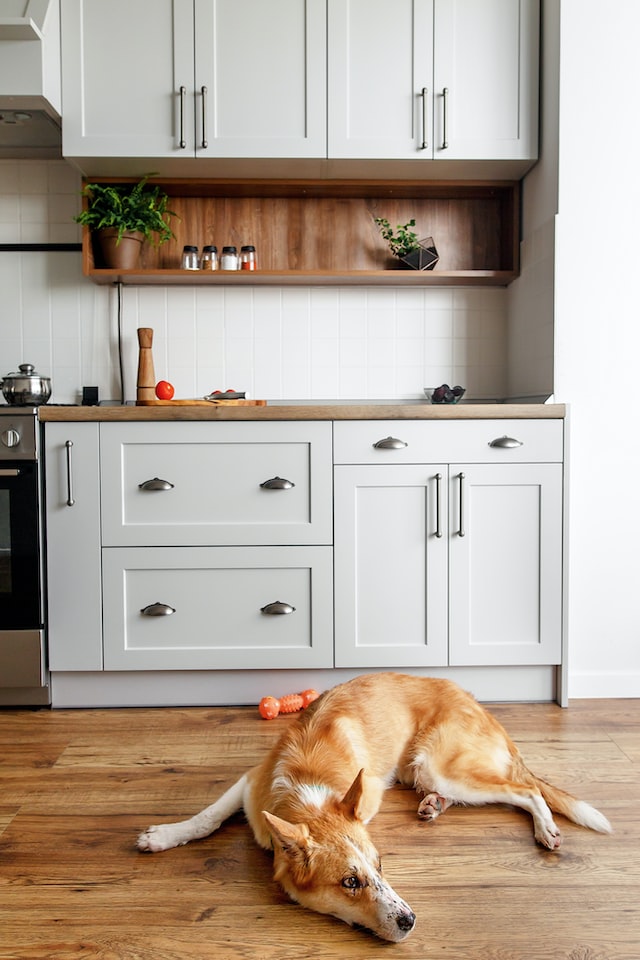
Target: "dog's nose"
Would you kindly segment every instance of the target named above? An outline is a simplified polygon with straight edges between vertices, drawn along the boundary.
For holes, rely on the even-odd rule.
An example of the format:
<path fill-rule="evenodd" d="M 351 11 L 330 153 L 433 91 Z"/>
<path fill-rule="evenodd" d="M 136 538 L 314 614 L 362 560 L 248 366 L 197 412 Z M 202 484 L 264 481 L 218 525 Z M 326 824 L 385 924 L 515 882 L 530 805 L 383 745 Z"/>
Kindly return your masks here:
<path fill-rule="evenodd" d="M 400 914 L 397 918 L 397 927 L 404 932 L 408 932 L 412 930 L 415 924 L 416 918 L 415 914 L 411 911 L 407 911 Z"/>

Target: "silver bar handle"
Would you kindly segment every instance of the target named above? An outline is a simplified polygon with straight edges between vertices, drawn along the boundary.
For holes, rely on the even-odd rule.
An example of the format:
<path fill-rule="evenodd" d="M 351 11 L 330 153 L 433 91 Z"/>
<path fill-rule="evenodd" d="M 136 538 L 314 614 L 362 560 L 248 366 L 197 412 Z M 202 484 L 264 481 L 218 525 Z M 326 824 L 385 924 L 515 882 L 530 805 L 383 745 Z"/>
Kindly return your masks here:
<path fill-rule="evenodd" d="M 423 87 L 421 92 L 422 104 L 422 132 L 423 136 L 421 145 L 421 149 L 428 149 L 429 144 L 428 143 L 427 133 L 428 129 L 428 87 Z"/>
<path fill-rule="evenodd" d="M 71 508 L 75 503 L 73 495 L 72 466 L 72 453 L 73 441 L 69 440 L 65 441 L 66 455 L 67 483 L 67 494 L 66 505 Z"/>
<path fill-rule="evenodd" d="M 287 479 L 276 476 L 259 484 L 261 488 L 269 490 L 285 490 L 295 488 L 295 483 Z"/>
<path fill-rule="evenodd" d="M 20 470 L 15 468 L 4 468 L 0 470 L 0 477 L 16 477 L 20 475 Z"/>
<path fill-rule="evenodd" d="M 260 608 L 261 612 L 266 615 L 286 615 L 295 612 L 295 607 L 285 602 L 275 601 Z"/>
<path fill-rule="evenodd" d="M 208 91 L 207 87 L 203 85 L 201 88 L 202 102 L 201 109 L 202 107 L 202 140 L 201 145 L 204 150 L 208 147 L 208 143 L 206 129 L 206 117 L 207 109 L 206 111 L 207 95 Z"/>
<path fill-rule="evenodd" d="M 157 477 L 144 481 L 138 485 L 139 489 L 143 491 L 166 491 L 174 488 L 174 484 L 169 481 Z"/>
<path fill-rule="evenodd" d="M 466 534 L 465 527 L 465 507 L 464 486 L 465 474 L 461 471 L 458 475 L 459 483 L 459 525 L 458 536 L 463 538 Z"/>
<path fill-rule="evenodd" d="M 448 142 L 448 97 L 449 91 L 448 87 L 444 87 L 442 92 L 443 102 L 443 133 L 442 150 L 447 149 L 449 145 Z"/>
<path fill-rule="evenodd" d="M 176 609 L 167 604 L 156 602 L 143 607 L 140 611 L 142 615 L 151 617 L 166 616 L 170 615 L 176 612 Z"/>
<path fill-rule="evenodd" d="M 435 534 L 436 538 L 442 538 L 443 535 L 441 521 L 441 487 L 442 475 L 438 472 L 435 476 L 436 486 L 436 529 Z"/>
<path fill-rule="evenodd" d="M 186 149 L 187 143 L 186 145 L 184 126 L 185 110 L 186 88 L 185 86 L 180 86 L 179 94 L 180 92 L 180 136 L 179 145 L 180 149 Z"/>
<path fill-rule="evenodd" d="M 373 444 L 374 449 L 389 449 L 396 450 L 406 448 L 408 444 L 400 439 L 389 436 L 389 437 L 380 440 Z"/>

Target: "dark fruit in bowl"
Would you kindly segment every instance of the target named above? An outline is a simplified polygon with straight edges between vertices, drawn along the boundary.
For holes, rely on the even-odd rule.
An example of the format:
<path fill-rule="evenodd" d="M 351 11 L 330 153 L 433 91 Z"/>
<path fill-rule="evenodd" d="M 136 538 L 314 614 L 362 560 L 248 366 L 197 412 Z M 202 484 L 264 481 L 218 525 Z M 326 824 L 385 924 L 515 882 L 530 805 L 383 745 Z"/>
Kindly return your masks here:
<path fill-rule="evenodd" d="M 444 384 L 434 389 L 431 399 L 433 403 L 456 403 L 461 399 L 465 392 L 465 388 L 458 385 L 451 387 L 447 384 Z"/>

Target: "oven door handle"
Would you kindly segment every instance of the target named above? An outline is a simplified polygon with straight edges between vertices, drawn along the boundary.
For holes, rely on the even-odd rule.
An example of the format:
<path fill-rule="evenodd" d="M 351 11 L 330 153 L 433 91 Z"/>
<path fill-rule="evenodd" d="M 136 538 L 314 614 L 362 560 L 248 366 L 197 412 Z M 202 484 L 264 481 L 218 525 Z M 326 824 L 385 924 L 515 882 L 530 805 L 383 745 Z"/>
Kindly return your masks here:
<path fill-rule="evenodd" d="M 0 471 L 0 477 L 15 477 L 19 476 L 21 471 L 17 468 L 2 468 Z"/>

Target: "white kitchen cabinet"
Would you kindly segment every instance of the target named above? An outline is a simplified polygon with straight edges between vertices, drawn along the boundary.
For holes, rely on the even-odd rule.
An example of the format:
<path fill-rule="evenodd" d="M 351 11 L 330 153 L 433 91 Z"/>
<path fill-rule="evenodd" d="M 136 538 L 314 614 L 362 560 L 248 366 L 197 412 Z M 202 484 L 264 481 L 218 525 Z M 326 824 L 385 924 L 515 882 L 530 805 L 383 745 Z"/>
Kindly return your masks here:
<path fill-rule="evenodd" d="M 523 160 L 537 158 L 539 42 L 539 0 L 328 0 L 328 76 L 329 156 L 333 158 L 376 158 L 458 160 Z"/>
<path fill-rule="evenodd" d="M 391 667 L 441 666 L 447 664 L 447 538 L 447 470 L 441 465 L 343 465 L 335 467 L 335 658 L 337 667 Z"/>
<path fill-rule="evenodd" d="M 496 464 L 455 464 L 450 469 L 449 567 L 450 571 L 449 632 L 449 663 L 453 665 L 558 664 L 561 658 L 562 615 L 562 510 L 563 472 L 561 463 L 505 463 Z"/>
<path fill-rule="evenodd" d="M 62 0 L 63 102 L 63 154 L 72 157 L 317 157 L 326 155 L 326 33 L 325 0 L 275 0 L 267 5 L 259 0 L 141 0 L 132 3 L 124 0 Z"/>
<path fill-rule="evenodd" d="M 333 667 L 332 547 L 327 547 L 107 548 L 104 552 L 104 670 L 284 669 Z"/>
<path fill-rule="evenodd" d="M 332 430 L 329 422 L 233 423 L 206 422 L 134 423 L 106 423 L 101 425 L 102 538 L 104 546 L 289 545 L 332 543 Z"/>
<path fill-rule="evenodd" d="M 102 670 L 102 601 L 100 523 L 99 437 L 97 423 L 49 423 L 45 432 L 46 493 L 47 615 L 49 653 L 50 670 Z"/>
<path fill-rule="evenodd" d="M 563 426 L 561 421 L 400 421 L 335 424 L 335 606 L 336 666 L 418 666 L 556 665 L 561 661 L 562 643 Z"/>

